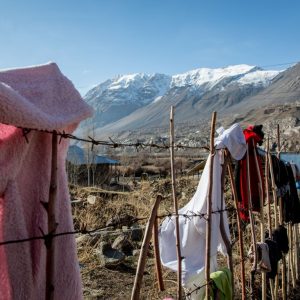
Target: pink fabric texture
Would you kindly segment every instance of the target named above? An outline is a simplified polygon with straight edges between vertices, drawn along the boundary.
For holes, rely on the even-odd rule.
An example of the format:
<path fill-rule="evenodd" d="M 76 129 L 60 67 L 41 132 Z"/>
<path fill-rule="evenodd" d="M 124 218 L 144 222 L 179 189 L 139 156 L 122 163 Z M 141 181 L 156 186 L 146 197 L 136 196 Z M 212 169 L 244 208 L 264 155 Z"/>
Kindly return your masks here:
<path fill-rule="evenodd" d="M 5 71 L 0 72 L 0 241 L 20 239 L 41 235 L 41 230 L 47 234 L 47 213 L 41 202 L 48 202 L 50 181 L 51 163 L 51 134 L 36 131 L 32 131 L 27 134 L 28 143 L 23 136 L 23 131 L 15 127 L 24 127 L 45 130 L 63 130 L 70 133 L 75 129 L 80 121 L 92 115 L 92 110 L 83 100 L 73 85 L 60 71 L 56 64 L 51 63 L 46 65 Z M 23 243 L 4 245 L 0 246 L 0 299 L 45 299 L 46 265 L 46 248 L 42 239 Z M 54 239 L 55 251 L 55 268 L 54 299 L 82 299 L 82 290 L 80 274 L 76 251 L 75 239 L 73 235 L 58 237 Z M 58 177 L 56 218 L 58 223 L 57 232 L 72 231 L 73 226 L 70 201 L 65 170 L 65 159 L 69 141 L 63 139 L 58 147 Z"/>

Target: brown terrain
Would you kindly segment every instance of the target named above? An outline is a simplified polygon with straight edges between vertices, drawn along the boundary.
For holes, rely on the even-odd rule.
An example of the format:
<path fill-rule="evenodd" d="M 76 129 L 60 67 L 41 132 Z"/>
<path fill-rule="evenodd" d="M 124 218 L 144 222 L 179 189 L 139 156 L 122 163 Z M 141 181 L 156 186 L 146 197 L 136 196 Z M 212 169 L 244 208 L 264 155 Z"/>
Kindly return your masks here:
<path fill-rule="evenodd" d="M 150 177 L 144 180 L 136 180 L 131 178 L 126 180 L 126 189 L 120 184 L 119 191 L 109 191 L 94 187 L 84 188 L 76 186 L 70 186 L 75 228 L 89 230 L 99 229 L 90 234 L 78 234 L 76 238 L 85 299 L 130 299 L 145 225 L 155 198 L 160 193 L 164 198 L 159 209 L 159 215 L 164 215 L 173 211 L 171 182 L 169 178 L 158 178 Z M 164 268 L 163 276 L 166 289 L 162 293 L 158 289 L 158 284 L 155 272 L 155 265 L 153 247 L 151 243 L 148 253 L 141 294 L 141 299 L 162 299 L 167 296 L 176 297 L 176 274 Z M 199 180 L 197 175 L 192 176 L 182 175 L 178 172 L 177 181 L 177 192 L 180 208 L 189 201 L 194 193 Z M 234 243 L 233 250 L 235 294 L 235 299 L 241 299 L 240 268 L 237 238 L 236 218 L 235 213 L 229 211 L 229 217 L 231 229 L 231 236 Z M 250 229 L 248 225 L 243 232 L 245 247 L 246 254 L 250 246 Z M 227 185 L 225 193 L 225 197 L 227 208 L 233 208 L 232 194 Z M 246 259 L 247 294 L 249 292 L 249 278 L 251 263 Z M 299 299 L 299 292 L 290 288 L 289 299 Z M 256 287 L 259 294 L 261 286 L 261 277 L 258 273 L 256 277 Z M 226 260 L 220 255 L 219 260 L 220 265 L 226 266 Z M 113 262 L 108 260 L 104 255 L 117 257 Z M 119 251 L 124 254 L 119 257 Z"/>

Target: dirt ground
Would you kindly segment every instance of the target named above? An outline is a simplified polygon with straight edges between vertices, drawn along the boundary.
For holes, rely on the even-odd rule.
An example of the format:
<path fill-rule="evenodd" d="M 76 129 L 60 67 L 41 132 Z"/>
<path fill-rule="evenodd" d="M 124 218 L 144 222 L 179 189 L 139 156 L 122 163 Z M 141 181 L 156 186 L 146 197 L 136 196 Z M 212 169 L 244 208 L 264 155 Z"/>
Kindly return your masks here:
<path fill-rule="evenodd" d="M 162 194 L 164 199 L 159 208 L 159 216 L 172 211 L 172 205 L 171 183 L 169 179 L 139 182 L 130 192 L 107 191 L 95 188 L 79 188 L 71 185 L 71 195 L 75 228 L 91 230 L 98 228 L 107 228 L 106 235 L 77 236 L 78 255 L 80 264 L 85 299 L 130 299 L 134 281 L 141 241 L 132 242 L 136 254 L 127 256 L 123 262 L 116 266 L 110 267 L 104 267 L 99 255 L 99 248 L 102 241 L 111 242 L 119 235 L 130 231 L 131 221 L 127 219 L 128 224 L 118 224 L 114 226 L 106 227 L 112 217 L 127 215 L 135 216 L 140 219 L 137 223 L 143 229 L 148 217 L 155 198 L 157 194 Z M 141 292 L 141 299 L 162 299 L 167 296 L 176 299 L 176 274 L 166 269 L 162 270 L 165 286 L 165 292 L 159 292 L 155 271 L 155 265 L 153 249 L 151 244 L 148 254 L 147 262 L 143 278 L 143 284 Z M 180 207 L 189 201 L 196 189 L 198 181 L 197 177 L 187 177 L 178 179 L 177 186 L 177 191 Z M 233 246 L 233 251 L 235 294 L 235 299 L 241 299 L 240 293 L 241 289 L 240 278 L 240 261 L 237 241 Z M 229 219 L 231 226 L 231 236 L 233 240 L 237 240 L 236 217 L 233 212 L 229 212 Z M 243 232 L 246 254 L 250 245 L 250 230 L 248 225 Z M 298 284 L 295 290 L 291 289 L 288 299 L 300 299 Z M 230 191 L 225 191 L 225 199 L 227 207 L 232 207 L 232 197 Z M 256 283 L 258 294 L 261 286 L 261 277 L 258 273 L 256 277 Z M 246 278 L 248 279 L 251 267 L 250 262 L 246 261 Z M 226 259 L 220 256 L 219 261 L 220 266 L 226 266 Z M 90 195 L 95 196 L 94 202 L 89 203 L 89 199 Z M 247 293 L 249 293 L 249 280 L 247 280 Z"/>

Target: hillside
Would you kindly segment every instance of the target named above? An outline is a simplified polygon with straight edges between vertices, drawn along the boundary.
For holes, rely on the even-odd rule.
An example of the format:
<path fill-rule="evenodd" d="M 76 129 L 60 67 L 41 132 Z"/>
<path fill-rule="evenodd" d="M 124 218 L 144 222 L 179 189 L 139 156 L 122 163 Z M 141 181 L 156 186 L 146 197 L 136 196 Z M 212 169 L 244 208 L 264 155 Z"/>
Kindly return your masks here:
<path fill-rule="evenodd" d="M 265 89 L 280 72 L 276 71 L 266 71 L 254 66 L 242 65 L 237 65 L 224 68 L 213 69 L 201 68 L 181 74 L 171 76 L 160 74 L 147 75 L 143 74 L 137 74 L 121 76 L 103 83 L 88 92 L 84 99 L 96 109 L 94 118 L 84 123 L 83 128 L 85 132 L 94 127 L 96 131 L 96 136 L 130 130 L 135 130 L 144 127 L 150 127 L 167 124 L 170 105 L 176 106 L 177 118 L 178 122 L 195 121 L 207 116 L 212 110 L 223 111 L 242 101 L 247 97 L 254 95 Z"/>

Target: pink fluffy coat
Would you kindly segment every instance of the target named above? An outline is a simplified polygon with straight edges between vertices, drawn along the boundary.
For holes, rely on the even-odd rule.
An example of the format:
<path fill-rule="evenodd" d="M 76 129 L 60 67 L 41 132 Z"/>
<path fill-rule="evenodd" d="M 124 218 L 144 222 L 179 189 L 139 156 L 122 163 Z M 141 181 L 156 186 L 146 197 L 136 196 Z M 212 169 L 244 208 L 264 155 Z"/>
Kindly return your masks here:
<path fill-rule="evenodd" d="M 75 129 L 79 122 L 92 115 L 92 110 L 83 100 L 72 84 L 60 71 L 56 64 L 51 63 L 46 65 L 21 69 L 9 70 L 0 72 L 0 242 L 8 240 L 21 239 L 41 235 L 41 230 L 47 234 L 47 213 L 41 202 L 48 202 L 51 166 L 51 134 L 44 133 L 37 131 L 32 131 L 27 135 L 28 144 L 23 136 L 22 130 L 15 127 L 23 127 L 71 132 Z M 0 299 L 35 299 L 39 300 L 45 298 L 46 267 L 46 248 L 42 239 L 18 244 L 0 245 Z M 77 258 L 75 239 L 73 235 L 54 238 L 55 250 L 55 266 L 54 299 L 82 299 L 82 290 L 79 266 Z M 56 218 L 59 224 L 56 232 L 73 231 L 72 215 L 65 170 L 65 159 L 68 146 L 68 140 L 62 140 L 58 147 L 58 181 Z"/>

